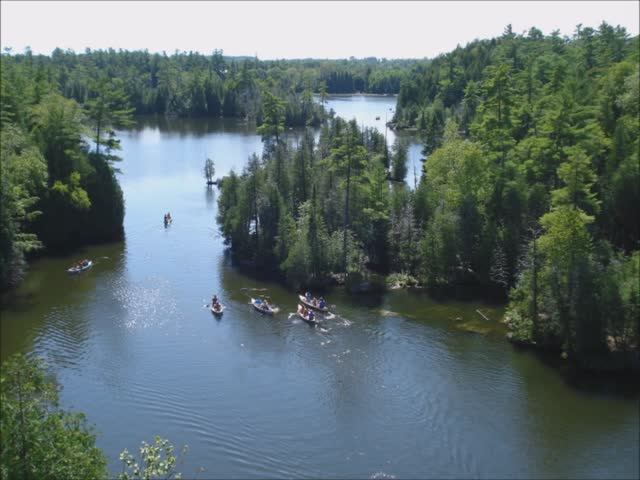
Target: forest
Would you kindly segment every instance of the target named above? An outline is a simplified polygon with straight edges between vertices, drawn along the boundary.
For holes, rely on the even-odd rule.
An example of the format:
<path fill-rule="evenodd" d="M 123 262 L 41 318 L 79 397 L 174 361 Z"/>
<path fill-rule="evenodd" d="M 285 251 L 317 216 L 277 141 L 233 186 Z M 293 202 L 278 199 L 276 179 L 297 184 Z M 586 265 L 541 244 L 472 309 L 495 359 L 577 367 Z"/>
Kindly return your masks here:
<path fill-rule="evenodd" d="M 534 476 L 637 476 L 637 387 L 640 366 L 640 38 L 604 22 L 595 28 L 579 25 L 570 37 L 533 29 L 517 34 L 510 25 L 497 38 L 476 40 L 431 59 L 269 59 L 192 52 L 152 53 L 146 50 L 55 50 L 49 55 L 6 50 L 0 56 L 0 293 L 2 297 L 2 359 L 0 363 L 0 479 L 141 479 L 222 476 L 289 476 L 399 478 L 424 475 L 424 467 L 453 476 L 507 476 L 529 472 Z M 397 95 L 397 107 L 387 127 L 397 132 L 392 143 L 384 133 L 326 110 L 327 95 L 354 94 Z M 69 278 L 59 264 L 80 253 L 100 260 L 102 267 Z M 295 309 L 304 291 L 330 299 L 315 323 Z M 156 127 L 145 137 L 145 116 L 163 116 L 181 124 L 202 123 L 192 131 Z M 422 141 L 421 171 L 410 171 L 405 131 Z M 220 132 L 242 138 L 225 152 L 212 137 Z M 128 224 L 124 243 L 125 201 L 119 167 L 127 172 Z M 61 257 L 37 266 L 21 289 L 30 262 L 40 256 Z M 282 307 L 279 314 L 255 308 L 255 296 Z M 194 445 L 186 465 L 187 445 L 180 449 L 154 432 Z M 160 224 L 160 210 L 169 205 L 177 220 Z M 208 295 L 219 296 L 228 309 L 212 310 Z M 127 164 L 122 165 L 120 137 L 125 139 Z M 233 118 L 228 122 L 186 120 L 196 118 Z M 259 141 L 263 151 L 244 157 Z M 85 246 L 104 242 L 113 244 L 83 251 Z M 394 42 L 387 30 L 371 31 Z M 275 12 L 263 24 L 277 25 Z M 211 133 L 209 123 L 225 126 Z"/>
<path fill-rule="evenodd" d="M 23 54 L 10 55 L 11 61 L 35 69 L 38 76 L 58 85 L 61 94 L 82 104 L 91 96 L 91 79 L 99 75 L 118 80 L 136 114 L 158 114 L 195 117 L 201 116 L 250 118 L 260 123 L 262 115 L 262 94 L 266 89 L 286 101 L 285 122 L 287 126 L 319 125 L 323 118 L 323 110 L 313 99 L 313 95 L 357 93 L 394 94 L 399 92 L 401 81 L 415 60 L 390 60 L 373 58 L 340 60 L 280 60 L 262 61 L 255 58 L 223 56 L 223 50 L 214 50 L 210 56 L 194 52 L 175 52 L 171 55 L 143 51 L 109 50 L 88 50 L 83 53 L 55 49 L 50 56 L 32 54 L 29 50 Z"/>
<path fill-rule="evenodd" d="M 222 179 L 217 222 L 237 262 L 273 272 L 294 287 L 346 283 L 352 288 L 382 286 L 420 285 L 437 294 L 473 292 L 509 301 L 506 318 L 514 341 L 562 351 L 579 359 L 623 358 L 638 351 L 639 301 L 638 205 L 640 201 L 638 105 L 639 61 L 638 37 L 630 38 L 624 29 L 603 23 L 596 29 L 579 26 L 570 38 L 535 30 L 516 35 L 509 25 L 499 39 L 479 40 L 429 61 L 380 60 L 376 59 L 263 61 L 225 57 L 219 49 L 210 56 L 176 52 L 173 56 L 125 51 L 54 51 L 51 56 L 3 53 L 0 97 L 2 137 L 2 215 L 0 219 L 0 279 L 4 288 L 17 284 L 24 272 L 26 255 L 44 248 L 54 252 L 121 237 L 125 203 L 116 178 L 119 143 L 115 129 L 130 126 L 134 112 L 184 116 L 220 115 L 255 119 L 264 145 L 262 155 L 249 158 L 245 168 Z M 390 91 L 400 90 L 393 127 L 416 129 L 424 140 L 424 167 L 417 185 L 406 185 L 407 147 L 400 142 L 387 146 L 384 134 L 325 113 L 324 100 L 329 92 Z M 295 144 L 286 141 L 283 131 L 292 125 L 308 127 Z"/>
<path fill-rule="evenodd" d="M 2 174 L 0 191 L 2 208 L 0 216 L 0 290 L 15 286 L 22 278 L 26 268 L 26 256 L 45 249 L 49 253 L 69 251 L 86 244 L 121 239 L 123 234 L 124 199 L 116 177 L 119 143 L 114 129 L 130 125 L 132 110 L 120 85 L 101 74 L 92 80 L 83 105 L 60 94 L 59 85 L 50 79 L 33 62 L 16 63 L 12 57 L 3 54 L 0 85 L 1 131 L 0 166 Z"/>
<path fill-rule="evenodd" d="M 406 172 L 406 147 L 399 142 L 389 149 L 380 133 L 334 117 L 323 123 L 317 144 L 309 130 L 295 146 L 282 141 L 284 101 L 275 95 L 264 99 L 262 128 L 264 147 L 262 157 L 252 156 L 243 170 L 225 177 L 220 190 L 218 223 L 238 263 L 277 272 L 292 286 L 323 286 L 333 282 L 372 286 L 377 275 L 385 275 L 390 285 L 420 285 L 435 293 L 478 291 L 508 299 L 507 318 L 513 341 L 563 352 L 588 368 L 624 369 L 637 364 L 640 314 L 638 206 L 640 202 L 638 105 L 639 61 L 638 37 L 629 38 L 624 29 L 603 24 L 597 29 L 579 27 L 570 39 L 554 33 L 545 37 L 535 28 L 520 36 L 507 27 L 500 38 L 475 42 L 433 60 L 415 65 L 401 83 L 395 125 L 419 130 L 424 139 L 424 164 L 419 184 L 413 189 L 402 183 Z"/>
<path fill-rule="evenodd" d="M 8 48 L 0 58 L 2 69 L 0 98 L 2 138 L 2 217 L 0 221 L 0 290 L 14 286 L 21 280 L 26 267 L 25 256 L 46 249 L 50 254 L 90 243 L 121 238 L 124 213 L 122 193 L 116 179 L 119 143 L 114 130 L 132 125 L 133 114 L 160 114 L 170 116 L 220 116 L 250 119 L 261 125 L 264 113 L 262 107 L 277 98 L 282 100 L 282 120 L 286 126 L 319 126 L 327 116 L 324 106 L 327 94 L 359 92 L 396 93 L 411 60 L 362 59 L 336 60 L 288 60 L 260 61 L 256 58 L 225 57 L 220 49 L 208 56 L 192 52 L 176 52 L 171 56 L 144 51 L 86 50 L 83 54 L 55 49 L 51 55 L 34 55 L 28 48 L 24 53 L 14 54 Z"/>

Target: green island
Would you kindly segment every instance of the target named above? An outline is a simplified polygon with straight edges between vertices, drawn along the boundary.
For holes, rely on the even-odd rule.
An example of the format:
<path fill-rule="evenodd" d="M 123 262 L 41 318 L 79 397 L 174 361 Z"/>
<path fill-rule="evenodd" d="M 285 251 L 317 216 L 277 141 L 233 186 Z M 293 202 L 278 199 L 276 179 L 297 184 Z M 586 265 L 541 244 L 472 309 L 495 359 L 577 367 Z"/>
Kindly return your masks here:
<path fill-rule="evenodd" d="M 640 317 L 638 280 L 640 261 L 637 207 L 640 202 L 638 158 L 638 37 L 628 39 L 624 30 L 602 25 L 599 30 L 583 28 L 569 41 L 532 29 L 525 35 L 516 35 L 508 28 L 501 38 L 475 42 L 413 69 L 401 87 L 395 121 L 398 126 L 415 126 L 424 136 L 424 167 L 416 190 L 390 183 L 405 180 L 408 154 L 399 140 L 390 151 L 382 134 L 338 118 L 324 123 L 316 146 L 312 135 L 306 135 L 294 150 L 278 137 L 284 130 L 285 102 L 271 95 L 264 98 L 261 132 L 265 147 L 261 158 L 253 156 L 242 171 L 223 178 L 217 219 L 236 259 L 258 268 L 280 272 L 292 286 L 320 286 L 340 277 L 352 283 L 368 283 L 370 273 L 384 274 L 391 285 L 419 285 L 437 291 L 460 285 L 510 297 L 505 318 L 515 342 L 562 351 L 588 368 L 639 370 Z"/>
<path fill-rule="evenodd" d="M 195 457 L 184 477 L 208 478 L 208 449 L 214 449 L 219 472 L 251 477 L 349 477 L 392 478 L 396 475 L 482 475 L 491 472 L 482 439 L 500 420 L 475 430 L 477 420 L 466 420 L 476 446 L 468 447 L 453 426 L 440 420 L 442 398 L 473 396 L 489 404 L 503 400 L 492 389 L 508 388 L 537 418 L 545 414 L 525 398 L 541 394 L 543 377 L 568 411 L 576 393 L 555 379 L 569 370 L 580 378 L 578 390 L 630 381 L 640 370 L 640 180 L 640 38 L 604 22 L 596 28 L 579 25 L 570 37 L 533 28 L 518 35 L 509 24 L 498 38 L 476 40 L 431 59 L 269 59 L 194 52 L 151 53 L 146 50 L 55 50 L 49 55 L 7 50 L 1 55 L 0 106 L 0 289 L 3 295 L 0 400 L 0 479 L 73 478 L 180 478 L 181 462 Z M 413 424 L 441 435 L 442 444 L 429 454 L 434 470 L 420 470 L 427 460 L 402 466 L 375 449 L 370 451 L 341 430 L 340 421 L 369 441 L 381 438 L 358 415 L 381 411 L 380 422 L 401 445 L 396 426 Z M 330 470 L 328 457 L 309 461 L 308 470 L 287 456 L 297 424 L 316 432 L 327 449 L 339 437 L 341 466 Z M 375 121 L 341 117 L 330 105 L 343 99 L 391 98 L 396 108 L 375 104 Z M 562 469 L 555 459 L 551 470 L 510 465 L 498 474 L 602 475 L 608 472 L 607 452 L 594 470 Z M 111 399 L 98 429 L 73 407 L 76 397 L 95 404 L 104 394 Z M 303 410 L 309 397 L 340 420 L 324 426 L 280 408 Z M 603 418 L 599 438 L 611 423 L 620 428 L 614 442 L 627 444 L 636 421 Z M 207 400 L 225 408 L 235 423 L 211 427 Z M 420 364 L 438 357 L 468 371 L 459 385 L 449 379 L 450 363 Z M 242 146 L 189 146 L 194 139 L 217 136 Z M 370 403 L 348 389 L 375 376 Z M 476 386 L 470 357 L 482 364 L 486 348 L 490 366 Z M 627 414 L 638 386 L 611 401 Z M 260 408 L 251 399 L 263 398 L 275 420 L 255 420 Z M 151 417 L 156 439 L 143 428 L 125 436 L 125 423 L 144 425 Z M 624 458 L 613 474 L 620 478 L 639 470 Z M 303 340 L 292 331 L 300 318 L 313 327 Z M 505 384 L 495 378 L 505 360 L 513 367 Z M 113 418 L 120 436 L 100 436 Z M 582 408 L 592 414 L 604 407 L 591 398 Z M 178 454 L 167 439 L 196 449 Z M 503 433 L 525 451 L 529 440 Z M 223 330 L 226 344 L 210 334 L 211 325 Z M 444 417 L 476 408 L 460 403 Z M 314 377 L 299 363 L 322 365 Z M 255 457 L 243 457 L 244 443 L 254 445 Z M 142 442 L 137 457 L 121 449 Z M 432 398 L 415 385 L 433 385 Z M 329 300 L 314 304 L 305 291 Z M 425 440 L 412 430 L 411 444 Z M 239 385 L 252 383 L 247 396 Z M 179 303 L 189 294 L 191 308 Z M 316 393 L 329 385 L 331 395 Z M 122 401 L 128 390 L 135 400 Z"/>

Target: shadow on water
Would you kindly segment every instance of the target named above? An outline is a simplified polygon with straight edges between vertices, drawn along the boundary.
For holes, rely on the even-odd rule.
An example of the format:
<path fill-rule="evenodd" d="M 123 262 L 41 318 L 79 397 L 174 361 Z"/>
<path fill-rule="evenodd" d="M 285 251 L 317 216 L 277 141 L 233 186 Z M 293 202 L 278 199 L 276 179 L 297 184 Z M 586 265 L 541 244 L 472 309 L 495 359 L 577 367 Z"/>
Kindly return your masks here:
<path fill-rule="evenodd" d="M 560 352 L 539 350 L 524 346 L 513 345 L 514 349 L 532 354 L 540 363 L 556 372 L 567 386 L 579 392 L 601 396 L 620 397 L 632 399 L 640 399 L 640 386 L 635 375 L 630 371 L 606 372 L 590 371 L 580 367 L 575 361 L 562 359 Z"/>
<path fill-rule="evenodd" d="M 255 135 L 255 124 L 234 118 L 217 118 L 209 117 L 187 118 L 173 117 L 161 115 L 141 115 L 135 117 L 136 123 L 134 127 L 128 130 L 133 136 L 149 129 L 156 130 L 164 135 L 176 136 L 180 138 L 192 137 L 199 138 L 212 133 L 220 134 L 231 133 L 251 135 Z"/>
<path fill-rule="evenodd" d="M 214 210 L 215 208 L 216 197 L 215 188 L 211 185 L 207 185 L 205 188 L 205 198 L 206 206 L 208 210 Z"/>
<path fill-rule="evenodd" d="M 6 313 L 1 319 L 0 357 L 5 358 L 13 353 L 32 349 L 35 341 L 45 341 L 51 336 L 45 332 L 51 330 L 66 346 L 77 345 L 81 350 L 88 334 L 86 311 L 95 301 L 96 290 L 102 279 L 121 271 L 123 267 L 124 242 L 87 247 L 70 255 L 59 254 L 55 256 L 37 259 L 30 264 L 28 274 L 18 288 L 2 296 L 2 310 Z M 66 271 L 70 264 L 82 257 L 92 258 L 95 264 L 89 271 L 70 276 Z"/>

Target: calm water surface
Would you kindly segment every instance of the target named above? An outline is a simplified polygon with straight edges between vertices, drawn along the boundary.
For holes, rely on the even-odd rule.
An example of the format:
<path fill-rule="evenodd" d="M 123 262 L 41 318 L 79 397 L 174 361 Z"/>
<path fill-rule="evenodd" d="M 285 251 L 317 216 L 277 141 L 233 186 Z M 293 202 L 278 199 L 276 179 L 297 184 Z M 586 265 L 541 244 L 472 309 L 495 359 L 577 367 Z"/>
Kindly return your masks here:
<path fill-rule="evenodd" d="M 126 200 L 125 242 L 89 248 L 73 257 L 86 256 L 96 259 L 95 268 L 83 275 L 69 278 L 64 272 L 72 257 L 37 260 L 14 299 L 2 303 L 1 357 L 20 351 L 46 358 L 61 384 L 63 406 L 85 412 L 99 433 L 98 444 L 108 455 L 111 472 L 119 472 L 118 453 L 158 434 L 190 448 L 180 468 L 185 478 L 310 477 L 369 477 L 379 472 L 399 478 L 452 477 L 638 477 L 638 398 L 583 390 L 569 386 L 555 370 L 530 353 L 518 351 L 505 342 L 500 308 L 480 304 L 433 301 L 421 293 L 396 292 L 380 297 L 349 297 L 336 290 L 328 298 L 338 315 L 319 330 L 288 317 L 297 304 L 294 294 L 278 285 L 245 276 L 231 267 L 215 224 L 217 190 L 206 190 L 200 173 L 206 155 L 215 158 L 218 177 L 233 167 L 240 171 L 248 155 L 262 146 L 252 126 L 225 120 L 146 120 L 122 135 L 123 156 L 121 181 Z M 338 97 L 330 104 L 338 113 L 376 125 L 375 117 L 394 105 L 393 97 Z M 282 309 L 273 319 L 260 316 L 246 304 L 251 289 L 264 289 Z M 212 292 L 218 292 L 226 308 L 223 318 L 217 321 L 204 306 Z M 162 224 L 162 213 L 170 210 L 175 222 L 166 230 Z M 475 311 L 479 308 L 491 321 L 484 321 Z"/>

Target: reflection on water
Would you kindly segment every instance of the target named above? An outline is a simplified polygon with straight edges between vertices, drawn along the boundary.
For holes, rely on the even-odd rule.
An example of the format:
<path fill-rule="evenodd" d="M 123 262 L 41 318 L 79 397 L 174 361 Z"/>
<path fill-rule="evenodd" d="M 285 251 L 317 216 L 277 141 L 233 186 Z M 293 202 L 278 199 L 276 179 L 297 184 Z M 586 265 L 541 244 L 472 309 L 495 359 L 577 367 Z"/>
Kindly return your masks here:
<path fill-rule="evenodd" d="M 327 293 L 335 315 L 316 329 L 288 314 L 295 312 L 298 297 L 280 285 L 241 273 L 231 265 L 215 224 L 217 188 L 207 188 L 201 171 L 206 156 L 214 157 L 217 177 L 241 168 L 248 155 L 262 147 L 252 127 L 227 120 L 174 120 L 144 118 L 133 131 L 123 132 L 122 184 L 126 201 L 125 242 L 88 248 L 72 257 L 37 260 L 13 298 L 3 298 L 1 333 L 2 358 L 18 350 L 45 357 L 62 384 L 62 405 L 84 411 L 100 433 L 98 444 L 108 453 L 110 470 L 119 471 L 118 453 L 158 434 L 190 447 L 182 470 L 184 478 L 311 477 L 339 478 L 512 477 L 638 477 L 638 396 L 627 397 L 571 388 L 555 370 L 530 352 L 512 348 L 505 340 L 500 307 L 475 303 L 435 301 L 420 291 L 353 297 L 338 289 Z M 268 318 L 253 310 L 247 300 L 258 291 L 270 296 L 282 313 Z M 96 266 L 81 276 L 69 277 L 64 270 L 75 257 L 94 257 Z M 386 107 L 382 100 L 341 99 L 334 99 L 334 106 L 375 104 L 366 117 Z M 205 306 L 215 291 L 226 308 L 223 317 L 217 321 Z M 175 222 L 165 230 L 161 218 L 169 210 Z"/>
<path fill-rule="evenodd" d="M 205 188 L 205 195 L 206 205 L 207 209 L 212 210 L 214 209 L 216 198 L 214 187 L 208 184 Z"/>
<path fill-rule="evenodd" d="M 161 138 L 183 138 L 187 137 L 192 138 L 199 138 L 214 133 L 222 135 L 227 134 L 235 134 L 249 136 L 255 136 L 255 124 L 237 119 L 219 118 L 190 118 L 168 117 L 160 115 L 145 115 L 136 118 L 135 126 L 128 131 L 135 138 L 145 137 L 143 141 L 148 142 L 155 138 L 157 142 Z M 158 135 L 151 136 L 147 135 L 149 131 L 155 131 Z"/>

